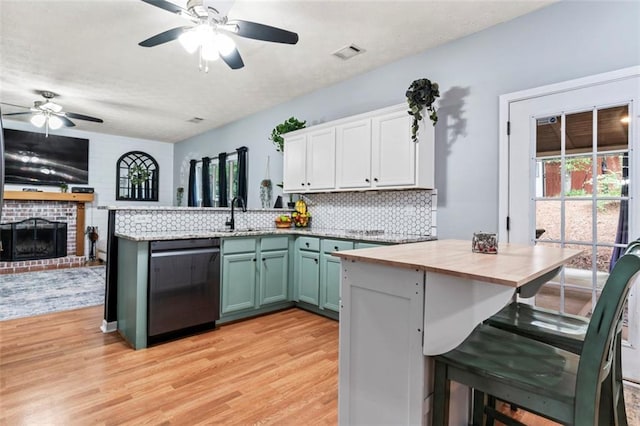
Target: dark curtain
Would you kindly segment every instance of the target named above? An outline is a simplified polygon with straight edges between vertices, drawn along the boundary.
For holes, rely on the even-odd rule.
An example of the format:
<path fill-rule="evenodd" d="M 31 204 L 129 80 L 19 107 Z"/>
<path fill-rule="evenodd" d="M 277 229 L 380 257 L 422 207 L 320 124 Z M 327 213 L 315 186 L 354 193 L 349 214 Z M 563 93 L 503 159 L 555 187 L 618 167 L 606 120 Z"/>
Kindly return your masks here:
<path fill-rule="evenodd" d="M 227 171 L 226 164 L 227 154 L 223 152 L 218 155 L 219 167 L 218 166 L 219 178 L 218 186 L 219 202 L 219 207 L 228 207 L 227 188 Z"/>
<path fill-rule="evenodd" d="M 197 205 L 196 179 L 196 168 L 197 160 L 190 160 L 190 164 L 188 186 L 188 206 L 193 207 Z"/>
<path fill-rule="evenodd" d="M 238 158 L 238 195 L 244 201 L 246 207 L 247 199 L 247 166 L 248 148 L 244 146 L 236 149 Z"/>
<path fill-rule="evenodd" d="M 202 207 L 212 207 L 213 205 L 211 195 L 210 166 L 211 159 L 208 157 L 202 157 L 202 180 L 203 202 Z"/>
<path fill-rule="evenodd" d="M 629 240 L 628 232 L 629 212 L 628 199 L 623 199 L 620 203 L 619 217 L 617 227 L 615 242 L 617 244 L 628 244 Z M 621 189 L 621 197 L 628 197 L 628 152 L 622 155 L 622 177 L 623 183 Z M 614 247 L 612 254 L 609 268 L 609 272 L 611 272 L 617 261 L 625 252 L 625 248 L 621 247 Z"/>

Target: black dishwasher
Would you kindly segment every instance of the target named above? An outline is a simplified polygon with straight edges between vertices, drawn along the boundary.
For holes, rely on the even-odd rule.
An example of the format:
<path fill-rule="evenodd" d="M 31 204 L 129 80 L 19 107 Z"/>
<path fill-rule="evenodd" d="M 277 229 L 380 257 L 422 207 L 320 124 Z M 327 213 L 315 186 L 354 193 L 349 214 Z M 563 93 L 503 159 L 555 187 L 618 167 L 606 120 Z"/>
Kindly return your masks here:
<path fill-rule="evenodd" d="M 150 246 L 148 304 L 148 344 L 153 344 L 196 332 L 215 328 L 215 322 L 219 317 L 220 271 L 220 238 L 206 239 L 177 240 L 163 241 L 151 241 Z"/>

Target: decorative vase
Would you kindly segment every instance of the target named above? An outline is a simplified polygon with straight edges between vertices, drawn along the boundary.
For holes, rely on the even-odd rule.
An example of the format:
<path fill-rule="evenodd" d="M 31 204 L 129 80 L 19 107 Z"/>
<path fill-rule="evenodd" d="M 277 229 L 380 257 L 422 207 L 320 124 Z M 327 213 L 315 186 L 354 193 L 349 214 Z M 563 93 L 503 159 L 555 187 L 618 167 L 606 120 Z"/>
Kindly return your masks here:
<path fill-rule="evenodd" d="M 267 163 L 266 167 L 265 178 L 261 181 L 260 186 L 260 195 L 261 205 L 263 209 L 271 208 L 272 198 L 272 183 L 270 179 L 270 175 L 269 166 L 270 158 L 268 155 L 267 159 Z"/>

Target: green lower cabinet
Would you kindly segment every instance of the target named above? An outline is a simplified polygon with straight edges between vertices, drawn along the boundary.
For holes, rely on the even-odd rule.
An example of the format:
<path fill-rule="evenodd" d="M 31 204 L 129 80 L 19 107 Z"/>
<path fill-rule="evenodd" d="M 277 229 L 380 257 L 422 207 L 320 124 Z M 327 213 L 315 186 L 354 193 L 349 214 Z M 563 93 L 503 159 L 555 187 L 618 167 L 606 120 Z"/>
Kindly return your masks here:
<path fill-rule="evenodd" d="M 260 276 L 260 304 L 263 305 L 288 300 L 288 274 L 289 264 L 288 260 L 289 254 L 288 250 L 275 251 L 263 252 L 261 255 L 261 261 L 259 274 Z"/>
<path fill-rule="evenodd" d="M 298 300 L 314 305 L 319 306 L 319 253 L 305 250 L 298 250 L 297 255 L 297 272 Z"/>
<path fill-rule="evenodd" d="M 340 282 L 341 264 L 340 259 L 327 253 L 322 253 L 321 258 L 320 286 L 321 290 L 321 307 L 329 310 L 339 311 L 340 297 Z"/>
<path fill-rule="evenodd" d="M 326 239 L 321 239 L 321 246 L 320 293 L 320 308 L 339 312 L 340 308 L 340 289 L 341 267 L 340 258 L 333 256 L 332 253 L 347 250 L 351 250 L 355 247 L 353 241 Z"/>
<path fill-rule="evenodd" d="M 255 307 L 256 299 L 255 295 L 256 283 L 256 253 L 243 253 L 239 254 L 223 255 L 221 309 L 222 314 L 238 311 Z"/>

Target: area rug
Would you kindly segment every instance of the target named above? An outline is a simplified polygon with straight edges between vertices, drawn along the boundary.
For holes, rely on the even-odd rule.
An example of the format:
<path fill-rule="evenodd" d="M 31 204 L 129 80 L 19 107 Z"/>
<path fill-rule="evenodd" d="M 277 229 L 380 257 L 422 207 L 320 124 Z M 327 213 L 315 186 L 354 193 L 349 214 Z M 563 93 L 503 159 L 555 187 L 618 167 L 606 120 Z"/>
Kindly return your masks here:
<path fill-rule="evenodd" d="M 104 303 L 105 280 L 105 266 L 97 266 L 56 270 L 52 270 L 4 275 L 0 275 L 0 320 L 4 320 L 31 316 L 97 305 Z"/>

